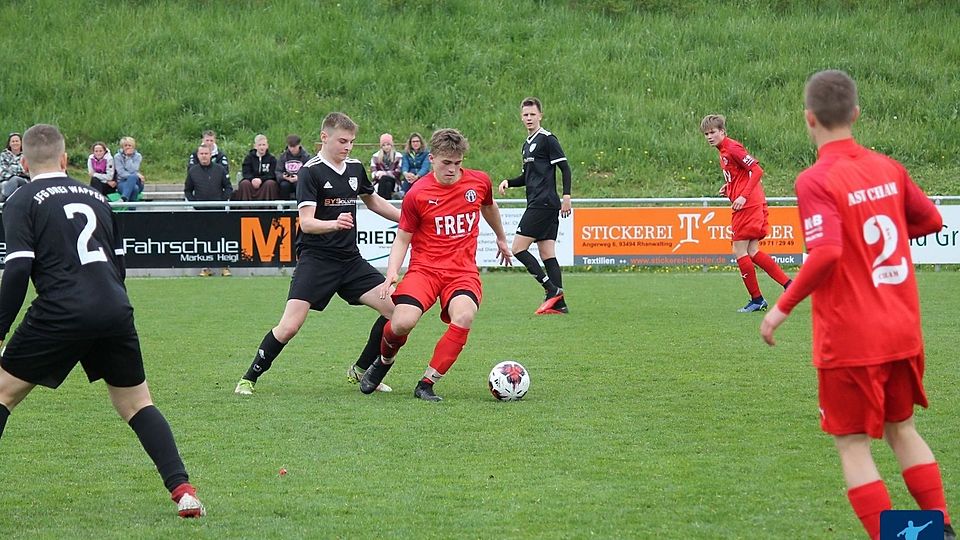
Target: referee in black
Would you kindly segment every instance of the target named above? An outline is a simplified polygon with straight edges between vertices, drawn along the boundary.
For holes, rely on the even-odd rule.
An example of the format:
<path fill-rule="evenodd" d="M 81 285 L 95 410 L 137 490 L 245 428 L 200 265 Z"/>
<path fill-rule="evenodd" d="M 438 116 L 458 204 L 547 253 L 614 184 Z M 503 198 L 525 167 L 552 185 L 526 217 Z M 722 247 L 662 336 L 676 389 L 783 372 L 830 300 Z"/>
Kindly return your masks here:
<path fill-rule="evenodd" d="M 521 119 L 529 133 L 522 146 L 523 167 L 519 177 L 501 181 L 498 192 L 503 195 L 508 187 L 526 186 L 527 207 L 519 223 L 512 246 L 513 254 L 545 289 L 545 299 L 535 314 L 565 314 L 569 312 L 564 296 L 561 268 L 556 258 L 556 242 L 559 225 L 559 217 L 569 217 L 572 211 L 571 198 L 572 175 L 565 155 L 556 136 L 541 127 L 542 109 L 540 100 L 535 97 L 527 97 L 521 103 Z M 562 199 L 558 196 L 556 186 L 556 171 L 559 167 L 562 177 Z M 532 242 L 536 242 L 543 265 L 528 250 Z"/>
<path fill-rule="evenodd" d="M 22 164 L 32 179 L 8 198 L 2 213 L 7 252 L 0 290 L 0 341 L 1 345 L 23 304 L 31 276 L 37 294 L 22 321 L 0 355 L 0 437 L 11 412 L 37 384 L 56 389 L 79 362 L 91 382 L 104 379 L 112 402 L 119 415 L 128 423 L 155 464 L 182 517 L 199 517 L 206 513 L 190 482 L 167 421 L 153 403 L 146 381 L 133 310 L 126 291 L 122 239 L 109 204 L 99 192 L 65 175 L 67 160 L 64 137 L 55 126 L 39 124 L 24 132 Z M 98 507 L 93 510 L 99 513 L 110 510 Z"/>

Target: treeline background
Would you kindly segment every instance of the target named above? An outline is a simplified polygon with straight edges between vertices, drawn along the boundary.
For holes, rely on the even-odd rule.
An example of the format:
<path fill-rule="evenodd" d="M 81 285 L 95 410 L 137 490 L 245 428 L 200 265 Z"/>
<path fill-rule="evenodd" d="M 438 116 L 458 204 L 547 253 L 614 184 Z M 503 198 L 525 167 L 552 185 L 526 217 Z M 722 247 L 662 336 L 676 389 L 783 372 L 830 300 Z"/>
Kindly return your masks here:
<path fill-rule="evenodd" d="M 960 194 L 960 78 L 959 5 L 955 2 L 754 1 L 492 0 L 376 0 L 305 3 L 292 1 L 92 2 L 40 0 L 0 4 L 0 43 L 5 57 L 0 75 L 0 129 L 20 132 L 38 121 L 58 124 L 67 136 L 71 167 L 83 168 L 92 142 L 103 139 L 116 152 L 118 139 L 126 134 L 137 138 L 149 182 L 182 182 L 186 160 L 206 128 L 215 130 L 236 171 L 258 132 L 269 136 L 273 154 L 280 154 L 286 133 L 299 133 L 312 152 L 323 116 L 334 109 L 346 112 L 362 127 L 357 142 L 374 143 L 381 132 L 392 132 L 400 145 L 413 130 L 428 136 L 437 127 L 459 127 L 472 142 L 466 166 L 488 170 L 495 179 L 517 174 L 524 130 L 519 120 L 519 100 L 528 95 L 540 96 L 545 106 L 543 126 L 558 135 L 573 165 L 575 196 L 698 196 L 714 194 L 721 180 L 715 154 L 698 131 L 699 119 L 710 112 L 728 116 L 728 134 L 744 143 L 765 168 L 769 195 L 791 195 L 794 176 L 816 157 L 802 122 L 802 87 L 809 74 L 824 68 L 846 69 L 860 83 L 862 118 L 855 132 L 862 143 L 899 158 L 929 194 Z M 353 154 L 366 162 L 374 148 L 362 147 Z"/>

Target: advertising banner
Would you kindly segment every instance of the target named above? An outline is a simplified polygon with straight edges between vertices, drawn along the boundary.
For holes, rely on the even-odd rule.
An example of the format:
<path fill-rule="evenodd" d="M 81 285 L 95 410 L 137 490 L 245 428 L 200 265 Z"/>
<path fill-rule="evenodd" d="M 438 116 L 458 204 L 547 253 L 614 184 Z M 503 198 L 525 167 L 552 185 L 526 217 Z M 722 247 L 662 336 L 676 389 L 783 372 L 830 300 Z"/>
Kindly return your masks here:
<path fill-rule="evenodd" d="M 944 226 L 940 232 L 910 241 L 911 249 L 911 255 L 915 264 L 953 264 L 960 263 L 960 205 L 938 205 L 937 207 L 943 218 Z"/>
<path fill-rule="evenodd" d="M 731 251 L 731 210 L 727 207 L 650 207 L 646 208 L 581 208 L 574 211 L 574 265 L 692 265 L 735 264 Z M 803 251 L 802 232 L 796 207 L 769 207 L 769 233 L 760 247 L 782 264 L 800 264 Z"/>

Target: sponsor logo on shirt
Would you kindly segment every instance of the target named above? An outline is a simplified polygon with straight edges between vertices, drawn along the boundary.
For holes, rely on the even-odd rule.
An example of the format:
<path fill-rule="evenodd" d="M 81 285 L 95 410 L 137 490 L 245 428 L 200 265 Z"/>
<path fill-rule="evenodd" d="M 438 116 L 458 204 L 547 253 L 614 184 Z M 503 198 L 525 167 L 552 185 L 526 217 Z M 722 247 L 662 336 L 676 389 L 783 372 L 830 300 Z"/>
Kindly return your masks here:
<path fill-rule="evenodd" d="M 437 216 L 434 218 L 435 224 L 435 232 L 436 236 L 462 237 L 472 232 L 477 224 L 478 211 L 452 215 Z"/>
<path fill-rule="evenodd" d="M 803 220 L 804 230 L 804 236 L 807 243 L 818 239 L 823 236 L 823 218 L 821 214 L 815 214 Z"/>
<path fill-rule="evenodd" d="M 745 166 L 749 167 L 756 163 L 756 159 L 749 155 L 745 155 L 744 159 L 743 157 L 743 162 Z"/>
<path fill-rule="evenodd" d="M 329 180 L 328 183 L 327 181 L 323 187 L 323 188 L 327 189 L 331 189 L 334 187 L 330 184 Z"/>

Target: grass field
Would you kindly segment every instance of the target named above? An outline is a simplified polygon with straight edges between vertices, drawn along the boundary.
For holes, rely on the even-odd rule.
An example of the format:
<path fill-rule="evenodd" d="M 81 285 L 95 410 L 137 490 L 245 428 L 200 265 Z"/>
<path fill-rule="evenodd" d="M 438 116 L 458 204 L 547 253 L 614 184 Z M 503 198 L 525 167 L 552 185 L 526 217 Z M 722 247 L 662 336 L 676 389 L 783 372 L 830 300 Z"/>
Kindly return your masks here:
<path fill-rule="evenodd" d="M 0 536 L 55 538 L 360 538 L 377 536 L 415 538 L 859 538 L 862 532 L 847 503 L 832 443 L 818 428 L 814 371 L 810 364 L 809 303 L 803 303 L 780 331 L 778 347 L 766 348 L 757 333 L 760 316 L 733 313 L 744 301 L 741 282 L 730 273 L 573 273 L 565 276 L 572 313 L 569 317 L 535 317 L 539 288 L 521 272 L 485 273 L 485 300 L 465 352 L 437 390 L 446 400 L 436 405 L 413 399 L 411 392 L 443 327 L 432 311 L 414 333 L 388 380 L 395 392 L 365 397 L 342 376 L 366 338 L 373 312 L 336 303 L 326 312 L 312 317 L 247 399 L 232 393 L 261 338 L 279 317 L 289 280 L 283 278 L 131 279 L 129 283 L 155 401 L 171 422 L 185 460 L 210 515 L 200 521 L 178 520 L 153 467 L 131 432 L 113 413 L 101 383 L 91 385 L 76 371 L 56 393 L 38 388 L 12 415 L 0 447 Z M 933 408 L 917 413 L 919 426 L 941 461 L 949 500 L 956 504 L 960 466 L 955 427 L 960 424 L 955 317 L 960 307 L 960 283 L 955 272 L 919 273 L 928 354 L 927 389 Z M 532 389 L 522 402 L 496 403 L 485 389 L 488 368 L 505 357 L 521 360 L 532 374 Z M 881 450 L 878 461 L 897 507 L 913 508 L 890 452 Z M 760 281 L 770 299 L 777 296 L 775 283 Z"/>
<path fill-rule="evenodd" d="M 138 1 L 94 3 L 71 0 L 37 0 L 0 4 L 0 50 L 9 51 L 0 74 L 0 128 L 6 133 L 43 121 L 59 124 L 67 136 L 71 165 L 83 169 L 92 142 L 106 140 L 114 150 L 119 137 L 133 135 L 140 143 L 148 182 L 183 182 L 187 157 L 205 129 L 215 129 L 237 171 L 257 132 L 269 135 L 276 155 L 287 132 L 298 132 L 309 142 L 317 140 L 321 118 L 331 110 L 344 110 L 361 125 L 359 141 L 374 142 L 386 130 L 399 136 L 453 126 L 461 129 L 473 143 L 467 164 L 500 178 L 517 175 L 524 132 L 518 117 L 518 102 L 527 95 L 540 95 L 545 105 L 544 126 L 559 135 L 574 172 L 574 197 L 706 196 L 714 194 L 720 179 L 716 154 L 698 133 L 699 118 L 714 111 L 729 115 L 729 135 L 742 141 L 763 164 L 768 195 L 789 195 L 797 172 L 812 162 L 815 151 L 804 130 L 801 112 L 802 85 L 812 72 L 830 67 L 848 70 L 860 84 L 863 115 L 856 132 L 862 142 L 901 159 L 929 194 L 960 194 L 960 156 L 957 152 L 960 79 L 955 76 L 960 44 L 947 29 L 960 27 L 955 0 L 850 1 L 564 0 L 347 0 L 312 3 L 290 0 Z M 371 147 L 354 153 L 367 162 Z"/>

